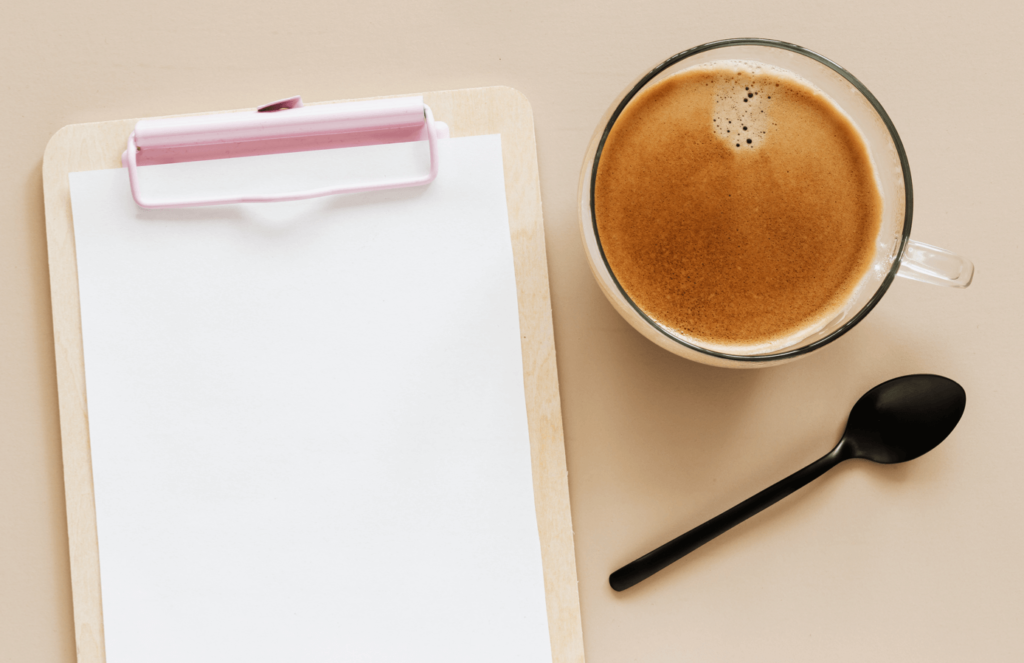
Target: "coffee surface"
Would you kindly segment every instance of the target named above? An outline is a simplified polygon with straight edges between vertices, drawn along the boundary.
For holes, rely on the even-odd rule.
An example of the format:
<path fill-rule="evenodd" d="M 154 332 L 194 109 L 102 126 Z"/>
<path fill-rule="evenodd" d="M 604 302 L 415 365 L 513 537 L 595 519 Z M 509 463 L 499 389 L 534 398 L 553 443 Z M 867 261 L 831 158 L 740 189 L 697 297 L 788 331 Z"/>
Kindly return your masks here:
<path fill-rule="evenodd" d="M 637 95 L 618 117 L 603 147 L 594 188 L 594 205 L 598 235 L 610 268 L 626 293 L 649 317 L 701 343 L 731 346 L 771 344 L 821 324 L 841 311 L 872 262 L 882 211 L 882 199 L 865 140 L 849 118 L 821 91 L 789 72 L 753 63 L 725 61 L 692 68 L 653 84 Z"/>

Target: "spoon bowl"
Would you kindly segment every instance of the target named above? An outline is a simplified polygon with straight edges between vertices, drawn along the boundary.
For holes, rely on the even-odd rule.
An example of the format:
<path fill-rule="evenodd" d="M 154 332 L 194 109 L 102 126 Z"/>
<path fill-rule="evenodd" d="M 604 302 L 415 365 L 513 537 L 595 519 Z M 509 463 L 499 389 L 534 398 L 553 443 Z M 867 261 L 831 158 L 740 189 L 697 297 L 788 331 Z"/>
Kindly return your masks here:
<path fill-rule="evenodd" d="M 945 439 L 957 425 L 965 409 L 966 393 L 959 384 L 945 377 L 934 375 L 912 375 L 891 380 L 876 386 L 861 397 L 852 410 L 840 445 L 846 445 L 851 456 L 885 464 L 899 463 L 915 459 L 931 450 Z"/>
<path fill-rule="evenodd" d="M 620 591 L 631 587 L 816 479 L 841 462 L 855 458 L 886 464 L 905 462 L 927 453 L 948 437 L 962 417 L 966 402 L 966 393 L 960 385 L 944 376 L 919 374 L 899 377 L 878 385 L 863 395 L 853 407 L 842 438 L 828 454 L 734 507 L 612 573 L 609 580 L 613 589 Z"/>

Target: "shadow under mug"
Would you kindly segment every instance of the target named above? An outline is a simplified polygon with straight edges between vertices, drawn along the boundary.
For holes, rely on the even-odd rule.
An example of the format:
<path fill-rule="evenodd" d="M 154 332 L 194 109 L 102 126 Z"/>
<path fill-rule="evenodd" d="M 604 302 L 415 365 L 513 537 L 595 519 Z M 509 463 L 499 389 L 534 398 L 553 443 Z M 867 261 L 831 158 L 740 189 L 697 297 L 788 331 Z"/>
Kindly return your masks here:
<path fill-rule="evenodd" d="M 589 145 L 583 165 L 579 188 L 580 222 L 589 263 L 604 294 L 631 325 L 656 344 L 680 356 L 711 365 L 734 367 L 759 367 L 787 362 L 819 349 L 849 331 L 874 308 L 896 276 L 933 284 L 963 288 L 969 286 L 975 269 L 969 260 L 946 250 L 909 239 L 913 204 L 911 178 L 907 157 L 897 131 L 879 102 L 854 76 L 829 59 L 796 45 L 765 39 L 732 39 L 703 44 L 667 59 L 628 87 L 606 111 Z M 785 345 L 765 351 L 706 346 L 651 318 L 630 298 L 612 272 L 601 246 L 593 204 L 594 184 L 604 143 L 624 108 L 643 89 L 691 67 L 720 60 L 746 60 L 774 66 L 794 72 L 825 92 L 853 121 L 865 139 L 877 172 L 883 200 L 883 212 L 873 263 L 840 314 L 812 332 Z"/>

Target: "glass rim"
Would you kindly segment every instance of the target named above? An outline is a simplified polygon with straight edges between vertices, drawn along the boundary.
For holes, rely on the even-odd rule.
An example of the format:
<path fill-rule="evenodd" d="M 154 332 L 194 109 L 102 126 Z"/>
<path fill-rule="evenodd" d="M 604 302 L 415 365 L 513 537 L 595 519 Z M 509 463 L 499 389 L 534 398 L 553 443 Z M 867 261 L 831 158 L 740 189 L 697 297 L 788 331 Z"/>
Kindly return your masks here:
<path fill-rule="evenodd" d="M 603 130 L 594 155 L 590 180 L 589 201 L 592 230 L 605 268 L 619 292 L 634 311 L 653 328 L 672 341 L 694 351 L 716 358 L 733 361 L 756 363 L 799 357 L 820 348 L 845 334 L 863 319 L 877 304 L 890 286 L 900 268 L 901 262 L 911 231 L 913 206 L 912 182 L 907 155 L 897 131 L 889 116 L 873 94 L 851 73 L 833 61 L 815 52 L 794 44 L 765 38 L 735 38 L 709 42 L 675 54 L 655 67 L 632 86 L 619 102 Z M 733 46 L 758 46 L 789 51 L 813 60 L 837 73 L 853 86 L 870 104 L 887 129 L 898 155 L 904 181 L 904 219 L 900 243 L 891 267 L 878 288 L 866 304 L 845 323 L 825 337 L 801 347 L 770 353 L 747 355 L 715 351 L 688 341 L 649 316 L 626 292 L 610 266 L 601 241 L 597 224 L 594 200 L 598 167 L 605 143 L 615 122 L 628 104 L 650 81 L 668 68 L 700 53 Z"/>

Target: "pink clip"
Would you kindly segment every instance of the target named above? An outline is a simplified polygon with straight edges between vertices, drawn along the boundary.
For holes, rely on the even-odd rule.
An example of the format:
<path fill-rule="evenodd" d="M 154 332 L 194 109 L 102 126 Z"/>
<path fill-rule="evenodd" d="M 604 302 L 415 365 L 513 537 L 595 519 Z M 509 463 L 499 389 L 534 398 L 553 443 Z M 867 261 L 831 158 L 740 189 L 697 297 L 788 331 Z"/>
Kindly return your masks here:
<path fill-rule="evenodd" d="M 293 96 L 263 105 L 257 108 L 257 112 L 263 113 L 266 112 L 275 112 L 281 110 L 303 107 L 301 96 Z"/>
<path fill-rule="evenodd" d="M 328 195 L 427 185 L 436 178 L 439 166 L 437 139 L 448 137 L 448 127 L 442 122 L 435 122 L 430 108 L 418 97 L 307 106 L 297 96 L 266 104 L 256 111 L 147 120 L 139 120 L 130 136 L 121 162 L 127 167 L 133 199 L 143 208 L 169 208 L 255 202 L 276 202 L 304 199 Z M 280 195 L 256 195 L 172 201 L 156 201 L 142 197 L 138 180 L 138 166 L 364 145 L 425 140 L 429 141 L 430 171 L 425 176 L 354 186 L 338 186 Z"/>

